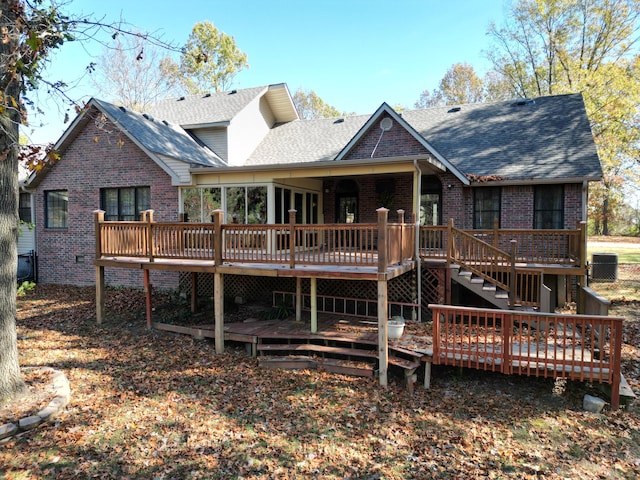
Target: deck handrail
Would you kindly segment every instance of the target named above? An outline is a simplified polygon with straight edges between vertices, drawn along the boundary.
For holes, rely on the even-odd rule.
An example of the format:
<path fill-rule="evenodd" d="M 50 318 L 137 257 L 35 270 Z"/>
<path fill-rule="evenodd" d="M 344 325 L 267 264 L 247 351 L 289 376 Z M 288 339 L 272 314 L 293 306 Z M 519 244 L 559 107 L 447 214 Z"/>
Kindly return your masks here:
<path fill-rule="evenodd" d="M 612 384 L 611 405 L 616 409 L 619 404 L 623 318 L 593 315 L 570 315 L 476 308 L 431 304 L 433 323 L 433 363 L 500 372 L 506 374 L 519 374 Z"/>
<path fill-rule="evenodd" d="M 511 240 L 516 240 L 518 247 L 515 260 L 520 263 L 547 265 L 570 265 L 581 267 L 586 260 L 586 246 L 583 240 L 585 234 L 586 222 L 579 222 L 576 229 L 508 229 L 500 228 L 496 220 L 493 229 L 462 229 L 467 233 L 482 239 L 496 248 L 505 251 L 509 250 Z M 448 243 L 446 233 L 448 229 L 447 225 L 433 226 L 420 225 L 419 253 L 422 259 L 441 259 L 446 257 L 447 253 L 445 248 Z"/>
<path fill-rule="evenodd" d="M 157 222 L 153 221 L 153 210 L 143 212 L 141 221 L 104 221 L 104 211 L 95 211 L 96 258 L 113 257 L 135 257 L 146 258 L 151 262 L 161 259 L 188 259 L 211 260 L 218 264 L 225 262 L 288 264 L 293 268 L 297 265 L 334 265 L 378 267 L 382 273 L 390 266 L 400 264 L 413 258 L 415 253 L 415 225 L 404 222 L 403 213 L 399 215 L 401 222 L 388 224 L 385 210 L 382 224 L 295 224 L 295 211 L 290 212 L 290 222 L 286 224 L 224 224 L 221 211 L 214 212 L 214 223 Z"/>

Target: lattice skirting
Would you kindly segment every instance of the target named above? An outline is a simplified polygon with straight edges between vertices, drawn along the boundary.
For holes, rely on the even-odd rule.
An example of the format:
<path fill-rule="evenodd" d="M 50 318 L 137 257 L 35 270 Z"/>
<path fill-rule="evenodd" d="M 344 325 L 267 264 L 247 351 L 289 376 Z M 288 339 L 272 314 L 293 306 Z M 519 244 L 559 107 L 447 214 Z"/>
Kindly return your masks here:
<path fill-rule="evenodd" d="M 422 317 L 423 321 L 431 320 L 431 312 L 428 308 L 428 304 L 444 304 L 446 297 L 446 266 L 423 264 L 421 274 L 422 279 L 421 290 L 421 299 Z"/>
<path fill-rule="evenodd" d="M 245 302 L 271 302 L 273 291 L 284 291 L 295 292 L 297 281 L 293 278 L 285 278 L 233 275 L 224 275 L 224 297 L 232 301 L 239 297 Z M 354 298 L 377 300 L 377 281 L 365 281 L 337 279 L 333 280 L 319 279 L 317 283 L 317 291 L 319 295 Z M 417 302 L 417 288 L 415 271 L 407 273 L 388 282 L 388 300 L 392 302 L 413 303 Z M 198 297 L 213 297 L 213 274 L 203 273 L 197 273 Z M 180 277 L 180 292 L 190 296 L 192 287 L 191 278 L 191 273 L 182 273 Z M 309 278 L 302 278 L 302 292 L 310 292 L 310 282 Z"/>

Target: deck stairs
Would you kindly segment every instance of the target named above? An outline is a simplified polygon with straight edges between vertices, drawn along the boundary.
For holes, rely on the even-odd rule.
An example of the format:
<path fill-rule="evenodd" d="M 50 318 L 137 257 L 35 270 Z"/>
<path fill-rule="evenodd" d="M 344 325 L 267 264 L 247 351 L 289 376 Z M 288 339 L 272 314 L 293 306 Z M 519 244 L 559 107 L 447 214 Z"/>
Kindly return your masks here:
<path fill-rule="evenodd" d="M 460 285 L 469 290 L 490 303 L 499 309 L 510 309 L 508 292 L 499 288 L 494 284 L 487 280 L 474 274 L 470 271 L 460 267 L 459 265 L 451 264 L 451 275 L 453 280 Z"/>
<path fill-rule="evenodd" d="M 353 338 L 336 336 L 328 338 L 311 334 L 294 338 L 284 338 L 276 334 L 271 337 L 262 335 L 256 347 L 259 365 L 264 368 L 301 369 L 316 369 L 334 373 L 372 378 L 377 375 L 378 363 L 377 342 L 369 337 Z M 390 372 L 395 371 L 402 374 L 408 390 L 412 393 L 416 378 L 416 371 L 421 365 L 422 354 L 410 351 L 389 343 L 389 366 Z"/>

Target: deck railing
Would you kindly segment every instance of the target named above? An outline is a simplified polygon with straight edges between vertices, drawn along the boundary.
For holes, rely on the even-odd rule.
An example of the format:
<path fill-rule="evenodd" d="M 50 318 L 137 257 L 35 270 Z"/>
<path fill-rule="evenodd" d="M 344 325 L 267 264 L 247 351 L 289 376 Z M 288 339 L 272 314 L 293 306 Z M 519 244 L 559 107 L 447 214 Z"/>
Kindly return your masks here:
<path fill-rule="evenodd" d="M 290 222 L 286 224 L 222 224 L 223 215 L 221 210 L 214 212 L 214 223 L 162 223 L 153 221 L 153 211 L 144 211 L 140 222 L 122 222 L 104 221 L 104 211 L 95 211 L 96 233 L 96 258 L 113 257 L 144 257 L 151 262 L 161 259 L 186 259 L 209 260 L 223 262 L 289 264 L 292 268 L 296 265 L 377 266 L 380 272 L 385 272 L 388 266 L 397 265 L 415 257 L 415 224 L 404 222 L 404 212 L 399 211 L 399 220 L 396 224 L 387 222 L 388 209 L 378 209 L 379 220 L 377 224 L 358 224 L 304 225 L 295 223 L 295 211 L 290 211 Z"/>
<path fill-rule="evenodd" d="M 429 305 L 433 320 L 433 363 L 479 369 L 504 373 L 567 379 L 612 384 L 612 407 L 617 408 L 619 404 L 620 373 L 623 317 L 547 314 L 507 310 L 482 309 L 441 305 Z"/>

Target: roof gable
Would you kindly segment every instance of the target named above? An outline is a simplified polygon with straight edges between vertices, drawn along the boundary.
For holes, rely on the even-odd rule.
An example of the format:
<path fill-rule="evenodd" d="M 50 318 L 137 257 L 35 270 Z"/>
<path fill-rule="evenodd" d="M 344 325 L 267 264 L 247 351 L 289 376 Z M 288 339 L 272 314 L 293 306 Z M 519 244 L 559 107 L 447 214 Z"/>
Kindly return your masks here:
<path fill-rule="evenodd" d="M 464 183 L 469 183 L 467 178 L 463 175 L 434 148 L 402 117 L 386 103 L 383 103 L 358 132 L 345 146 L 337 156 L 335 160 L 359 159 L 367 158 L 366 153 L 370 159 L 377 158 L 389 158 L 401 156 L 410 156 L 427 155 L 427 161 L 442 170 L 446 168 L 450 171 Z"/>

